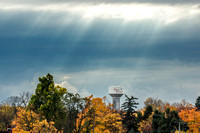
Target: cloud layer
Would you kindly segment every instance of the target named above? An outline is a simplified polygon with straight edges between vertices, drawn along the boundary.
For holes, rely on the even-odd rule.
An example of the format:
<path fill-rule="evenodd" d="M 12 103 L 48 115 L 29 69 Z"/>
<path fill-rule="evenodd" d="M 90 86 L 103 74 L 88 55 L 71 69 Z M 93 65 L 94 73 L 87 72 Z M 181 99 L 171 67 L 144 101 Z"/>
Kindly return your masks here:
<path fill-rule="evenodd" d="M 200 18 L 200 4 L 197 0 L 191 1 L 182 0 L 172 1 L 153 0 L 131 1 L 127 0 L 123 1 L 83 1 L 57 1 L 51 0 L 47 1 L 22 1 L 9 0 L 0 2 L 0 15 L 3 16 L 0 20 L 0 72 L 0 89 L 3 96 L 18 85 L 17 90 L 33 89 L 35 87 L 28 87 L 34 77 L 42 77 L 49 72 L 55 76 L 56 83 L 59 83 L 73 92 L 78 92 L 85 96 L 91 93 L 99 97 L 108 96 L 108 87 L 114 85 L 120 85 L 125 87 L 127 93 L 134 95 L 140 99 L 140 104 L 146 98 L 150 96 L 156 97 L 173 102 L 185 98 L 193 103 L 198 94 L 199 82 L 200 40 L 200 30 L 199 26 Z"/>
<path fill-rule="evenodd" d="M 42 0 L 44 1 L 37 0 L 31 1 L 33 0 L 3 0 L 2 3 L 6 3 L 7 5 L 7 3 L 12 4 L 20 3 L 33 4 L 47 4 L 64 3 L 91 3 L 95 4 L 104 3 L 121 3 L 119 4 L 126 3 L 143 3 L 160 4 L 173 4 L 171 5 L 178 4 L 189 4 L 187 3 L 192 4 L 199 3 L 199 1 L 197 0 L 175 0 L 177 1 L 171 0 L 122 0 L 124 1 L 118 0 L 83 0 L 85 1 L 79 0 Z"/>

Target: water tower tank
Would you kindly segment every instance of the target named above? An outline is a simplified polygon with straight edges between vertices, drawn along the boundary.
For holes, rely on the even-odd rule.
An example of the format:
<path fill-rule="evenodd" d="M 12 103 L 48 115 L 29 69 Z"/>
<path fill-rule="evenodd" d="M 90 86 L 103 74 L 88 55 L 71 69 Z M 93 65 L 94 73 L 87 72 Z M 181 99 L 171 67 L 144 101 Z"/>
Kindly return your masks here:
<path fill-rule="evenodd" d="M 109 88 L 109 95 L 112 97 L 113 101 L 112 99 L 113 103 L 113 109 L 118 110 L 120 110 L 120 97 L 124 94 L 124 90 L 123 87 L 119 86 L 112 86 L 110 87 Z"/>

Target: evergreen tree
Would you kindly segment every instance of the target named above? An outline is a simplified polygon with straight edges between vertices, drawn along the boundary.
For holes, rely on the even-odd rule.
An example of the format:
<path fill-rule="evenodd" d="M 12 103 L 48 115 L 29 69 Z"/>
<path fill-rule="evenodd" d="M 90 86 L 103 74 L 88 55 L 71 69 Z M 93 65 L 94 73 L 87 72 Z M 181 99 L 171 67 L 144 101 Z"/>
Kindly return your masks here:
<path fill-rule="evenodd" d="M 125 113 L 126 112 L 124 116 L 123 115 L 123 119 L 122 122 L 125 127 L 127 130 L 127 132 L 134 131 L 136 131 L 137 133 L 139 125 L 139 120 L 136 116 L 135 113 L 137 113 L 135 109 L 136 109 L 138 104 L 140 104 L 135 101 L 135 100 L 139 99 L 134 97 L 133 96 L 129 97 L 126 95 L 125 94 L 126 98 L 125 104 L 124 102 L 122 105 L 122 109 Z"/>
<path fill-rule="evenodd" d="M 200 110 L 200 96 L 198 96 L 198 98 L 196 100 L 195 106 L 199 112 Z"/>

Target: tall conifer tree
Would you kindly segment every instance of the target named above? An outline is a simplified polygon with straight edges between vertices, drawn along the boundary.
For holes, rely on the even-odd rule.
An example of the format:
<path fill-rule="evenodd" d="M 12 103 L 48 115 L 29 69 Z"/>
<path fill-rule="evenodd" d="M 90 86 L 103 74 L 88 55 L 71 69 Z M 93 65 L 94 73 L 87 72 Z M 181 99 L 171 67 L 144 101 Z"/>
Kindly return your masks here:
<path fill-rule="evenodd" d="M 127 130 L 127 132 L 129 132 L 133 130 L 134 131 L 138 131 L 139 123 L 139 121 L 135 114 L 136 113 L 137 113 L 135 109 L 136 109 L 138 104 L 140 104 L 135 101 L 135 100 L 139 99 L 132 96 L 130 97 L 129 98 L 126 94 L 125 97 L 126 95 L 126 99 L 125 101 L 122 105 L 122 110 L 125 111 L 125 115 L 123 116 L 123 120 L 122 122 L 125 127 Z"/>

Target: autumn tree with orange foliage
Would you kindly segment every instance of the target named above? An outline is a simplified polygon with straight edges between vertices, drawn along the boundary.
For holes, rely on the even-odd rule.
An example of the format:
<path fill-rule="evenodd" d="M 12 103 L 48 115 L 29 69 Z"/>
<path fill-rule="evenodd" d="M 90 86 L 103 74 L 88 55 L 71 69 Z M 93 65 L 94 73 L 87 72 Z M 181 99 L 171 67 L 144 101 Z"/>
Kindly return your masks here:
<path fill-rule="evenodd" d="M 181 110 L 181 112 L 179 114 L 180 118 L 185 122 L 187 122 L 189 127 L 189 131 L 192 133 L 195 133 L 199 132 L 200 126 L 200 111 L 197 111 L 197 108 L 193 107 L 192 109 L 187 109 L 187 108 L 183 110 Z"/>

